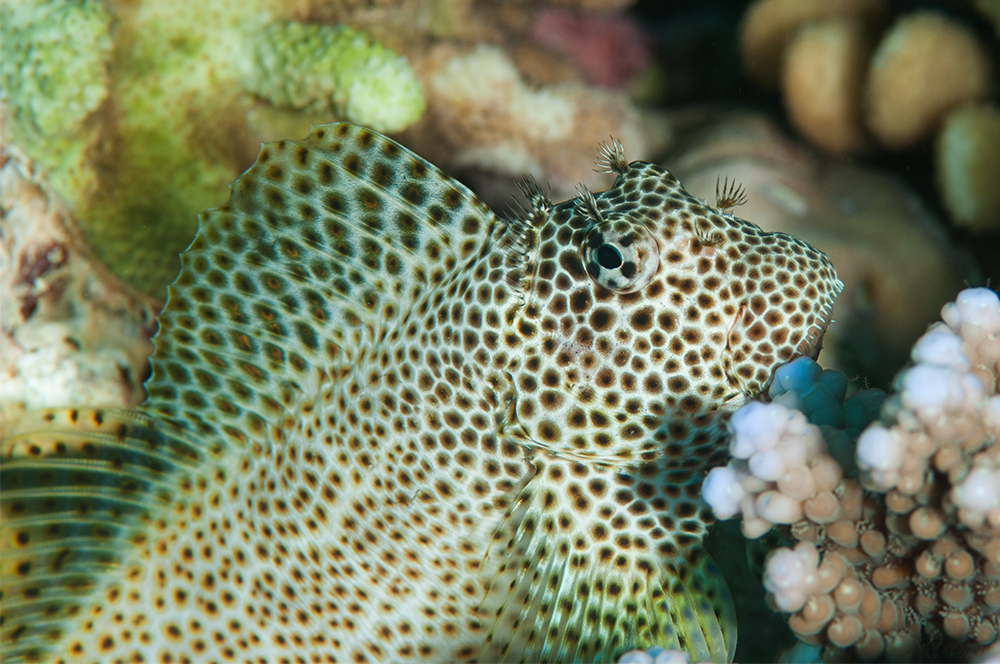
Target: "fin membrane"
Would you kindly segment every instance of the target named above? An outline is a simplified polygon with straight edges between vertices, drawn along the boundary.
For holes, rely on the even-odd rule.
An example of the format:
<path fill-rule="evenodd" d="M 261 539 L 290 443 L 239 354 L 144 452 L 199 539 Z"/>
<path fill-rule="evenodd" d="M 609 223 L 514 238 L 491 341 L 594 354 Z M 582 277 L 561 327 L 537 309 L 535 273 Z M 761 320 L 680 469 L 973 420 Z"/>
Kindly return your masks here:
<path fill-rule="evenodd" d="M 602 546 L 595 543 L 572 512 L 550 506 L 552 492 L 535 489 L 523 492 L 517 511 L 511 513 L 517 529 L 507 541 L 503 557 L 483 605 L 495 621 L 477 660 L 495 662 L 613 662 L 627 650 L 656 646 L 687 651 L 692 661 L 731 662 L 735 653 L 736 621 L 734 604 L 723 576 L 699 542 L 690 544 L 675 557 L 664 558 L 640 533 L 630 532 L 629 546 Z"/>
<path fill-rule="evenodd" d="M 98 585 L 101 573 L 121 562 L 132 544 L 141 545 L 146 539 L 146 525 L 160 507 L 173 503 L 179 474 L 202 460 L 199 446 L 186 441 L 148 417 L 128 411 L 75 409 L 34 413 L 6 426 L 0 460 L 0 571 L 0 648 L 6 661 L 38 659 L 60 636 L 63 621 L 80 609 L 83 598 Z"/>
<path fill-rule="evenodd" d="M 443 283 L 456 266 L 484 248 L 496 220 L 492 212 L 464 186 L 393 141 L 366 128 L 346 123 L 316 125 L 306 139 L 264 144 L 255 164 L 233 183 L 228 203 L 200 215 L 197 237 L 181 256 L 182 270 L 169 289 L 152 360 L 153 373 L 146 385 L 149 399 L 143 408 L 203 434 L 225 434 L 215 438 L 240 445 L 279 419 L 298 393 L 314 385 L 319 371 L 337 372 L 356 353 L 396 328 L 417 298 Z"/>

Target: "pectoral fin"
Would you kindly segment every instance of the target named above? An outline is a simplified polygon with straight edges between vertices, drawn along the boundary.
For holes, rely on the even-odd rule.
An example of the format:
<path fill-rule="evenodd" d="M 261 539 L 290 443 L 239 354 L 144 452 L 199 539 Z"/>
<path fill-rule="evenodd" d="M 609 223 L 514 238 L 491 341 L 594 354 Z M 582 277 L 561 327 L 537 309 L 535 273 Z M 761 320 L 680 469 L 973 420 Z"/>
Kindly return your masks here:
<path fill-rule="evenodd" d="M 494 622 L 477 660 L 495 662 L 611 662 L 628 650 L 656 646 L 687 651 L 693 661 L 732 662 L 736 646 L 735 609 L 724 578 L 697 539 L 675 547 L 676 555 L 661 555 L 665 538 L 673 535 L 658 527 L 613 533 L 609 525 L 604 541 L 594 541 L 594 513 L 575 511 L 563 502 L 568 493 L 565 485 L 554 487 L 539 480 L 522 491 L 512 529 L 497 539 L 499 560 L 483 608 Z"/>
<path fill-rule="evenodd" d="M 200 460 L 198 447 L 180 438 L 158 422 L 137 412 L 76 409 L 33 413 L 5 427 L 0 462 L 0 511 L 0 567 L 2 574 L 0 645 L 6 661 L 37 659 L 61 637 L 63 622 L 80 609 L 82 600 L 98 585 L 102 574 L 120 563 L 130 547 L 144 543 L 146 527 L 159 506 L 172 502 L 178 476 Z"/>

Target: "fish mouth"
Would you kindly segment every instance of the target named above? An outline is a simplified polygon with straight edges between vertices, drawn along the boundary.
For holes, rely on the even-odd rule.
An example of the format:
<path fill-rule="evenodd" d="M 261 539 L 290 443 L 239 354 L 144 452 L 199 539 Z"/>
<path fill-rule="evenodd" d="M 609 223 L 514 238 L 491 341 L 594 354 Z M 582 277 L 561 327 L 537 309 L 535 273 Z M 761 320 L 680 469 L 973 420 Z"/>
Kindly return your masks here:
<path fill-rule="evenodd" d="M 766 394 L 772 384 L 775 371 L 780 367 L 800 357 L 808 357 L 815 361 L 818 357 L 823 347 L 823 341 L 827 330 L 832 320 L 834 298 L 827 298 L 818 307 L 816 319 L 805 329 L 803 337 L 794 348 L 792 352 L 786 359 L 774 361 L 770 368 L 770 374 L 767 380 L 758 390 L 746 390 L 746 385 L 739 387 L 739 393 L 726 402 L 726 406 L 737 406 L 762 394 Z M 732 358 L 732 348 L 730 340 L 734 330 L 740 325 L 747 308 L 746 305 L 741 305 L 736 314 L 730 321 L 727 327 L 727 339 L 726 350 Z"/>

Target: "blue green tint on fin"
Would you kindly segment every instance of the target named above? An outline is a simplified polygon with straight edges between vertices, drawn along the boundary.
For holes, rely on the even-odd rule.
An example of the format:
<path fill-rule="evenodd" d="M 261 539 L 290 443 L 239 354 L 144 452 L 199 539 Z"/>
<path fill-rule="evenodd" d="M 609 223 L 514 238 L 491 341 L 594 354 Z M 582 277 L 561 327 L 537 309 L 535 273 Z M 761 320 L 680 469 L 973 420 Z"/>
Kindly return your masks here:
<path fill-rule="evenodd" d="M 547 502 L 545 489 L 529 488 L 522 493 L 509 516 L 517 531 L 497 534 L 493 539 L 500 544 L 509 536 L 482 607 L 494 620 L 477 660 L 493 662 L 612 662 L 629 650 L 656 646 L 687 651 L 692 661 L 733 662 L 737 637 L 735 608 L 724 577 L 699 542 L 688 547 L 676 559 L 657 556 L 655 548 L 641 544 L 642 534 L 632 531 L 630 548 L 607 548 L 613 553 L 605 560 L 599 545 L 588 539 L 577 514 Z"/>
<path fill-rule="evenodd" d="M 59 639 L 64 621 L 79 610 L 84 598 L 98 585 L 101 574 L 120 564 L 130 547 L 146 541 L 146 526 L 160 508 L 173 502 L 179 476 L 202 461 L 200 447 L 176 435 L 169 428 L 141 414 L 118 410 L 74 409 L 38 411 L 6 425 L 0 462 L 0 567 L 2 574 L 0 645 L 5 661 L 40 659 L 48 646 Z"/>
<path fill-rule="evenodd" d="M 336 378 L 352 357 L 395 329 L 417 297 L 443 282 L 462 263 L 487 246 L 486 239 L 496 222 L 493 213 L 465 187 L 407 149 L 369 129 L 346 123 L 316 125 L 305 139 L 264 144 L 255 164 L 233 183 L 228 203 L 200 215 L 198 235 L 181 257 L 182 266 L 160 318 L 145 409 L 218 441 L 240 445 L 260 436 L 267 426 L 277 424 L 292 403 L 327 377 Z"/>

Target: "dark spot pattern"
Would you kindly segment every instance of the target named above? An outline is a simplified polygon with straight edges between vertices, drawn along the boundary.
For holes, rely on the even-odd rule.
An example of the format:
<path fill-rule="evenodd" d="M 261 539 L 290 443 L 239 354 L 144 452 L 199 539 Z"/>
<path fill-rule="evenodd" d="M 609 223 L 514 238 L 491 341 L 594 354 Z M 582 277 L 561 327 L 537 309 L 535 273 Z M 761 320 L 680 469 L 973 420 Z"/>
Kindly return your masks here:
<path fill-rule="evenodd" d="M 626 161 L 616 146 L 604 149 L 605 165 L 619 175 L 614 188 L 555 205 L 528 182 L 528 217 L 501 223 L 471 192 L 398 144 L 362 127 L 340 123 L 317 126 L 307 139 L 266 145 L 223 207 L 206 212 L 161 315 L 144 417 L 70 414 L 15 435 L 17 453 L 4 464 L 3 535 L 16 558 L 17 592 L 44 608 L 41 575 L 64 569 L 74 599 L 52 604 L 52 629 L 16 632 L 23 654 L 110 661 L 539 661 L 610 661 L 637 644 L 684 648 L 694 660 L 732 658 L 733 611 L 724 582 L 699 544 L 710 522 L 699 495 L 701 474 L 725 455 L 726 400 L 763 390 L 776 364 L 816 349 L 840 285 L 827 258 L 800 241 L 706 208 L 659 165 Z M 9 478 L 32 467 L 34 482 L 57 488 L 108 486 L 143 499 L 36 504 L 9 491 Z M 72 519 L 49 533 L 38 514 L 97 508 L 108 526 Z M 94 469 L 47 475 L 64 450 Z M 60 551 L 50 543 L 78 535 L 95 545 Z"/>

